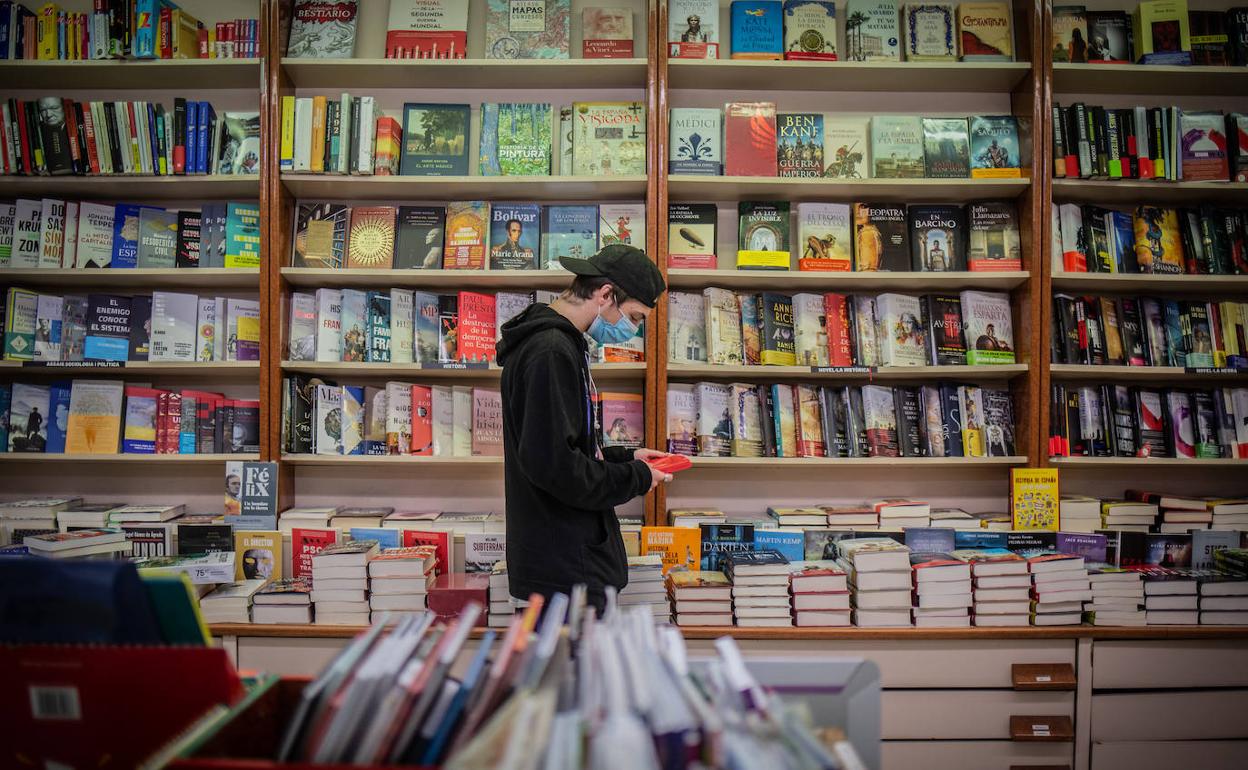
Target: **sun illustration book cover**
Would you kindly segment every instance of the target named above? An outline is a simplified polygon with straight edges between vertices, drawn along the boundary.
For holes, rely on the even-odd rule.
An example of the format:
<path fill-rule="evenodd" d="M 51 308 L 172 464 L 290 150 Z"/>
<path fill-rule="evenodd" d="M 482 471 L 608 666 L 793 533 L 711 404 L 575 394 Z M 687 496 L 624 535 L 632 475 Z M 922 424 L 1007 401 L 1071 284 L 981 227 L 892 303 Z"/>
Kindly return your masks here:
<path fill-rule="evenodd" d="M 376 207 L 356 207 L 352 213 L 347 261 L 347 269 L 390 269 L 394 250 L 396 208 L 387 206 Z"/>

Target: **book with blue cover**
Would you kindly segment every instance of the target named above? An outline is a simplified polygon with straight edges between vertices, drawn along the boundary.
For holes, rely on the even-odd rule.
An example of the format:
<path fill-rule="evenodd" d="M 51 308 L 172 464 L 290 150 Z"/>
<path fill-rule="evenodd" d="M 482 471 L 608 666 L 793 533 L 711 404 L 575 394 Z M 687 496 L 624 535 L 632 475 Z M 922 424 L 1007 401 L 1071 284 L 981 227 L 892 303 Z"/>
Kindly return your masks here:
<path fill-rule="evenodd" d="M 596 205 L 547 205 L 543 211 L 541 246 L 543 269 L 562 269 L 558 258 L 566 256 L 586 259 L 596 253 L 598 237 L 598 209 Z"/>
<path fill-rule="evenodd" d="M 49 399 L 47 423 L 47 442 L 45 452 L 51 454 L 63 454 L 65 449 L 66 432 L 68 424 L 72 381 L 55 381 L 49 387 Z"/>
<path fill-rule="evenodd" d="M 704 524 L 700 526 L 701 532 L 701 569 L 714 571 L 723 569 L 725 565 L 724 556 L 729 553 L 753 551 L 754 545 L 755 527 L 751 525 Z"/>
<path fill-rule="evenodd" d="M 783 54 L 783 9 L 780 0 L 734 0 L 730 7 L 731 37 L 731 59 L 781 59 Z"/>
<path fill-rule="evenodd" d="M 803 532 L 791 532 L 772 529 L 756 529 L 754 535 L 754 551 L 775 551 L 789 561 L 802 561 L 805 557 L 805 537 Z"/>
<path fill-rule="evenodd" d="M 955 529 L 929 528 L 905 528 L 904 533 L 905 544 L 913 552 L 946 552 L 954 550 L 956 546 Z"/>
<path fill-rule="evenodd" d="M 374 540 L 378 542 L 382 550 L 401 547 L 401 540 L 402 530 L 393 528 L 354 527 L 349 529 L 352 541 Z"/>
<path fill-rule="evenodd" d="M 970 549 L 1004 549 L 1007 545 L 1007 533 L 1003 531 L 981 530 L 954 530 L 955 549 L 959 550 Z"/>

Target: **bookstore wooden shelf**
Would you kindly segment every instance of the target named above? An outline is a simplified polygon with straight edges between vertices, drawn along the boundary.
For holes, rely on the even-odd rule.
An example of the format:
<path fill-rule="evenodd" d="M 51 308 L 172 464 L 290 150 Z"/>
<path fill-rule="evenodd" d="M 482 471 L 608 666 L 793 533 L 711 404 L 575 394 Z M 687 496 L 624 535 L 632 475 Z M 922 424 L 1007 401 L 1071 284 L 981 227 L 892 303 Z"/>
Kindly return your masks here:
<path fill-rule="evenodd" d="M 8 196 L 21 197 L 56 196 L 72 199 L 177 200 L 258 199 L 260 192 L 260 176 L 204 175 L 162 176 L 136 175 L 103 175 L 95 176 L 0 176 L 0 187 Z"/>
<path fill-rule="evenodd" d="M 223 377 L 256 377 L 260 370 L 260 361 L 186 362 L 159 362 L 139 361 L 125 362 L 120 365 L 111 365 L 107 363 L 73 362 L 63 365 L 46 365 L 23 362 L 5 361 L 0 363 L 0 372 L 23 377 L 102 377 L 130 374 L 139 376 L 156 375 L 201 376 L 215 379 Z"/>
<path fill-rule="evenodd" d="M 1189 470 L 1235 468 L 1248 470 L 1248 459 L 1229 458 L 1213 459 L 1189 459 L 1165 457 L 1146 458 L 1134 457 L 1051 457 L 1049 463 L 1062 468 L 1079 469 L 1130 468 L 1136 469 L 1155 468 L 1181 468 Z"/>
<path fill-rule="evenodd" d="M 425 466 L 444 469 L 457 468 L 475 468 L 502 465 L 503 458 L 498 456 L 446 457 L 402 455 L 393 456 L 389 455 L 372 456 L 368 455 L 287 455 L 282 456 L 281 461 L 285 464 L 296 466 L 331 467 L 348 466 L 393 466 L 418 467 Z"/>
<path fill-rule="evenodd" d="M 544 89 L 589 88 L 645 88 L 649 62 L 644 58 L 615 59 L 513 60 L 470 59 L 452 60 L 331 59 L 323 60 L 283 58 L 280 65 L 297 89 L 429 88 L 434 83 L 438 88 L 501 89 L 531 89 L 539 86 Z"/>
<path fill-rule="evenodd" d="M 8 285 L 23 284 L 38 286 L 79 287 L 124 287 L 128 289 L 238 289 L 259 291 L 259 268 L 107 269 L 62 269 L 0 269 L 0 282 Z"/>
<path fill-rule="evenodd" d="M 1233 385 L 1241 385 L 1248 377 L 1248 370 L 1232 372 L 1206 373 L 1188 373 L 1184 367 L 1156 366 L 1091 365 L 1051 364 L 1050 371 L 1052 378 L 1056 380 L 1100 381 L 1112 383 L 1131 382 L 1185 384 L 1194 382 L 1215 383 L 1223 382 Z"/>
<path fill-rule="evenodd" d="M 1094 291 L 1119 292 L 1166 292 L 1179 291 L 1197 293 L 1205 296 L 1213 294 L 1239 294 L 1248 293 L 1248 275 L 1223 276 L 1174 274 L 1143 274 L 1077 273 L 1055 272 L 1052 277 L 1053 290 L 1085 292 Z"/>
<path fill-rule="evenodd" d="M 1024 374 L 1029 370 L 1027 364 L 984 366 L 955 365 L 949 366 L 899 366 L 879 367 L 871 371 L 850 371 L 816 372 L 809 366 L 771 366 L 684 364 L 669 363 L 667 367 L 668 379 L 697 379 L 765 381 L 821 380 L 868 381 L 931 381 L 950 378 L 977 380 L 1005 380 Z"/>
<path fill-rule="evenodd" d="M 262 68 L 260 59 L 145 60 L 76 61 L 0 61 L 0 79 L 14 89 L 98 89 L 146 91 L 176 89 L 182 93 L 205 90 L 249 89 L 260 93 Z"/>
<path fill-rule="evenodd" d="M 910 203 L 937 201 L 944 203 L 963 203 L 995 198 L 1013 198 L 1025 192 L 1031 185 L 1030 178 L 998 179 L 864 179 L 850 180 L 811 178 L 737 177 L 689 175 L 670 175 L 667 180 L 670 200 L 695 202 L 737 200 L 837 201 L 852 202 L 864 201 Z"/>
<path fill-rule="evenodd" d="M 25 464 L 40 463 L 105 465 L 117 464 L 154 463 L 158 465 L 180 466 L 220 464 L 231 461 L 260 461 L 259 454 L 83 454 L 0 453 L 0 463 L 16 463 Z"/>
<path fill-rule="evenodd" d="M 710 286 L 738 289 L 790 291 L 856 291 L 871 290 L 894 291 L 951 291 L 967 288 L 1006 291 L 1020 287 L 1028 281 L 1030 273 L 1023 271 L 984 272 L 847 272 L 801 271 L 668 269 L 669 289 L 702 289 Z"/>
<path fill-rule="evenodd" d="M 756 457 L 692 457 L 693 467 L 681 474 L 694 473 L 700 469 L 762 469 L 770 471 L 785 468 L 794 469 L 827 470 L 838 468 L 852 469 L 855 473 L 867 468 L 891 469 L 898 468 L 996 468 L 1026 465 L 1029 459 L 1024 456 L 1008 456 L 1004 457 L 869 457 L 847 458 L 804 457 L 800 458 Z"/>
<path fill-rule="evenodd" d="M 646 196 L 647 178 L 643 175 L 608 177 L 542 176 L 521 177 L 445 176 L 349 176 L 323 174 L 283 174 L 281 180 L 286 189 L 297 198 L 333 200 L 353 199 L 397 201 L 408 200 L 432 200 L 443 201 L 466 200 L 605 201 L 620 200 L 644 200 Z"/>
<path fill-rule="evenodd" d="M 1009 93 L 1028 75 L 1032 66 L 1027 62 L 970 62 L 948 63 L 908 62 L 827 62 L 670 59 L 668 63 L 668 81 L 670 89 L 767 90 L 858 92 L 922 92 L 927 91 L 989 93 Z"/>
<path fill-rule="evenodd" d="M 1190 205 L 1202 202 L 1241 204 L 1248 199 L 1248 183 L 1220 182 L 1181 182 L 1122 180 L 1092 180 L 1059 178 L 1053 180 L 1052 193 L 1055 204 L 1068 202 L 1107 205 Z"/>
<path fill-rule="evenodd" d="M 450 379 L 461 380 L 486 380 L 499 381 L 503 368 L 496 366 L 485 368 L 424 368 L 418 364 L 368 363 L 354 362 L 307 362 L 285 361 L 281 365 L 284 372 L 329 375 L 342 377 L 353 376 L 394 378 L 398 377 L 411 378 L 417 381 Z M 646 363 L 596 363 L 590 366 L 595 382 L 622 381 L 639 381 L 645 379 Z"/>
<path fill-rule="evenodd" d="M 439 289 L 565 289 L 574 275 L 566 270 L 532 270 L 492 271 L 488 270 L 348 269 L 301 268 L 283 267 L 280 273 L 291 286 L 311 288 L 398 287 Z"/>
<path fill-rule="evenodd" d="M 1223 96 L 1248 95 L 1248 68 L 1228 66 L 1153 66 L 1126 64 L 1087 64 L 1053 63 L 1052 91 L 1055 95 L 1074 94 L 1219 95 Z"/>

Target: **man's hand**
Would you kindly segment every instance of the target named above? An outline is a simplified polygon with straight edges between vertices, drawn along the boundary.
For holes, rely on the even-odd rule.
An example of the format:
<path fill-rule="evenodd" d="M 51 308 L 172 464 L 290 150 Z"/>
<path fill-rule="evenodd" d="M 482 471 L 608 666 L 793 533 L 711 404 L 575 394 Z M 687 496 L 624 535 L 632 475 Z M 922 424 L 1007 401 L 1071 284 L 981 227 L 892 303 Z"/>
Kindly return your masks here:
<path fill-rule="evenodd" d="M 646 461 L 651 459 L 660 458 L 668 455 L 669 453 L 664 452 L 647 448 L 640 448 L 634 451 L 634 458 L 638 460 Z M 650 489 L 652 491 L 661 483 L 666 483 L 672 481 L 673 475 L 650 467 L 652 478 Z"/>
<path fill-rule="evenodd" d="M 649 491 L 653 491 L 660 483 L 666 483 L 672 481 L 673 476 L 670 474 L 648 466 L 651 473 L 652 479 Z"/>
<path fill-rule="evenodd" d="M 667 456 L 669 453 L 657 450 L 646 448 L 640 448 L 635 450 L 634 454 L 634 458 L 638 460 L 647 461 L 651 459 Z"/>

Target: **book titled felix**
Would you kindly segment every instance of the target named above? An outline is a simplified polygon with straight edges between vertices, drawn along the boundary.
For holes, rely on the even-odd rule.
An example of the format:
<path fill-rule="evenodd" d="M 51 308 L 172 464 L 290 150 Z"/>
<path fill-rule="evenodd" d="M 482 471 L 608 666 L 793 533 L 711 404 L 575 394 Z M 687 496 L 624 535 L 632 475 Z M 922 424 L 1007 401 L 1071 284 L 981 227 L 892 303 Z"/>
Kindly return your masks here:
<path fill-rule="evenodd" d="M 1011 470 L 1011 491 L 1012 525 L 1014 530 L 1057 530 L 1059 525 L 1059 486 L 1058 471 L 1053 469 L 1015 468 Z"/>

